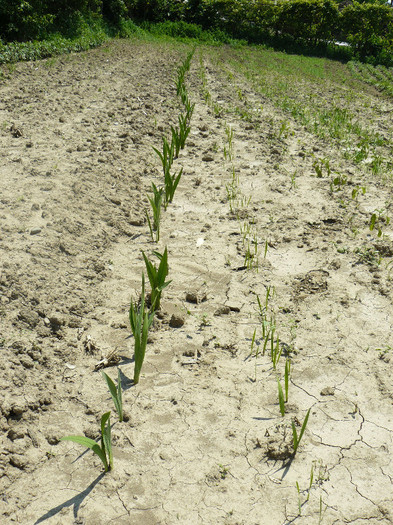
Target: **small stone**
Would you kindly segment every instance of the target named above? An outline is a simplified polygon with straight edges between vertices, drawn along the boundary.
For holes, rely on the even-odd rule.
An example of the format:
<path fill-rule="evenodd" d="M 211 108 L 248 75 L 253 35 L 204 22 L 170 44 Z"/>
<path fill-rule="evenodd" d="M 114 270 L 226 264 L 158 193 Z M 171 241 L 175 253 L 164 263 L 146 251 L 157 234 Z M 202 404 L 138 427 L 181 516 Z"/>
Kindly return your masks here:
<path fill-rule="evenodd" d="M 230 307 L 226 305 L 223 305 L 216 310 L 214 314 L 215 316 L 228 315 L 231 311 Z"/>
<path fill-rule="evenodd" d="M 198 304 L 202 302 L 206 301 L 207 297 L 206 292 L 202 291 L 190 291 L 186 293 L 186 301 L 194 304 Z"/>
<path fill-rule="evenodd" d="M 112 196 L 109 197 L 110 202 L 111 202 L 116 205 L 121 205 L 121 201 L 118 197 Z"/>
<path fill-rule="evenodd" d="M 46 437 L 47 441 L 50 445 L 56 445 L 60 442 L 60 438 L 55 434 L 51 434 Z"/>
<path fill-rule="evenodd" d="M 143 226 L 145 222 L 145 218 L 143 217 L 132 217 L 134 218 L 130 218 L 128 222 L 129 222 L 130 225 L 137 226 Z"/>
<path fill-rule="evenodd" d="M 41 233 L 42 229 L 43 228 L 37 227 L 35 227 L 30 230 L 30 235 L 35 235 Z"/>
<path fill-rule="evenodd" d="M 230 311 L 238 313 L 240 312 L 240 307 L 233 305 L 228 305 L 228 306 L 230 310 Z"/>
<path fill-rule="evenodd" d="M 27 461 L 25 457 L 23 456 L 14 454 L 14 455 L 11 456 L 9 461 L 11 465 L 21 470 L 22 470 L 26 467 L 27 463 Z"/>
<path fill-rule="evenodd" d="M 20 357 L 20 362 L 23 367 L 27 369 L 30 369 L 34 367 L 34 363 L 32 359 L 27 355 Z"/>
<path fill-rule="evenodd" d="M 26 324 L 32 328 L 36 327 L 40 320 L 40 318 L 38 314 L 33 310 L 31 310 L 27 308 L 22 308 L 19 313 L 18 318 L 20 320 L 26 323 Z"/>
<path fill-rule="evenodd" d="M 123 421 L 126 422 L 130 421 L 131 417 L 130 414 L 131 413 L 127 411 L 129 410 L 123 410 Z"/>
<path fill-rule="evenodd" d="M 17 439 L 23 439 L 25 435 L 25 431 L 22 429 L 17 429 L 11 428 L 8 433 L 7 436 L 11 441 L 13 441 Z"/>
<path fill-rule="evenodd" d="M 183 326 L 185 321 L 185 320 L 184 316 L 177 314 L 173 314 L 170 320 L 169 325 L 170 327 L 175 328 L 179 328 Z"/>
<path fill-rule="evenodd" d="M 16 404 L 12 406 L 10 412 L 11 417 L 18 419 L 21 417 L 26 410 L 26 407 L 23 406 L 18 404 Z"/>
<path fill-rule="evenodd" d="M 321 396 L 332 396 L 336 393 L 334 393 L 334 389 L 331 387 L 326 387 L 322 389 L 320 393 Z"/>
<path fill-rule="evenodd" d="M 63 319 L 58 315 L 56 314 L 57 315 L 53 315 L 48 318 L 52 331 L 56 332 L 57 331 L 61 328 L 61 326 L 65 324 Z"/>

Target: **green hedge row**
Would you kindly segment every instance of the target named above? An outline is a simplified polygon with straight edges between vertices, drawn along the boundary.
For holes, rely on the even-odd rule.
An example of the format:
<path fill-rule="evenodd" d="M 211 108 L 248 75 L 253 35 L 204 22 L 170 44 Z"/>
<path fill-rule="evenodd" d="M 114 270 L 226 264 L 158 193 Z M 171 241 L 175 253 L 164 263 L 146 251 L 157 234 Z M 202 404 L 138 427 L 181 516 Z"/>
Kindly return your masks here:
<path fill-rule="evenodd" d="M 194 12 L 194 21 L 205 27 L 218 27 L 237 37 L 257 41 L 266 41 L 266 39 L 289 39 L 312 46 L 339 40 L 344 40 L 352 45 L 354 55 L 360 58 L 373 57 L 384 63 L 393 63 L 393 8 L 381 3 L 354 3 L 340 9 L 339 4 L 333 0 L 280 0 L 276 3 L 272 0 L 201 0 Z"/>
<path fill-rule="evenodd" d="M 0 0 L 0 51 L 2 38 L 5 42 L 13 41 L 42 40 L 57 32 L 66 38 L 76 40 L 85 33 L 80 21 L 85 19 L 106 20 L 121 29 L 125 19 L 139 22 L 164 24 L 163 32 L 170 31 L 167 21 L 195 25 L 214 34 L 226 34 L 233 38 L 244 39 L 251 42 L 274 44 L 280 41 L 283 46 L 304 46 L 317 49 L 337 40 L 344 40 L 351 44 L 352 52 L 355 57 L 389 65 L 393 65 L 393 8 L 384 4 L 384 0 L 365 0 L 342 7 L 334 0 L 266 0 L 12 0 Z M 192 29 L 184 25 L 185 32 L 198 33 L 199 29 Z M 45 54 L 45 47 L 44 43 L 42 53 Z"/>

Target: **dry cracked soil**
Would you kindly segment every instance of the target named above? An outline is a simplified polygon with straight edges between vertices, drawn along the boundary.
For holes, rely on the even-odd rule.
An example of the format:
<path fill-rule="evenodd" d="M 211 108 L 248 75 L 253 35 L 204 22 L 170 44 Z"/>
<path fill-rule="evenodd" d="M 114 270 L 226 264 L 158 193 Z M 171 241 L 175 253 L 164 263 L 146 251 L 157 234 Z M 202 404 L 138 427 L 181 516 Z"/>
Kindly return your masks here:
<path fill-rule="evenodd" d="M 152 242 L 146 219 L 152 182 L 163 183 L 159 160 L 152 147 L 159 148 L 183 109 L 175 88 L 176 71 L 191 48 L 181 44 L 118 40 L 84 53 L 3 67 L 0 82 L 0 293 L 0 389 L 0 520 L 2 524 L 93 525 L 224 524 L 228 525 L 339 524 L 393 524 L 392 298 L 391 264 L 393 252 L 392 227 L 381 217 L 382 237 L 368 227 L 371 213 L 390 200 L 392 187 L 352 164 L 329 142 L 318 138 L 289 117 L 226 60 L 227 49 L 196 48 L 186 80 L 189 97 L 195 106 L 186 146 L 173 164 L 184 171 L 172 203 L 162 212 L 160 242 Z M 163 291 L 162 304 L 150 333 L 140 384 L 133 385 L 133 343 L 128 318 L 129 299 L 140 295 L 144 251 L 150 258 L 167 247 L 171 284 Z M 74 443 L 59 440 L 69 434 L 98 438 L 101 414 L 111 409 L 114 470 L 104 473 L 98 457 Z M 330 158 L 340 172 L 352 177 L 350 191 L 367 185 L 367 192 L 345 201 L 342 186 L 332 187 L 327 177 L 316 177 L 315 157 Z M 120 424 L 97 362 L 112 358 L 105 370 L 115 381 L 119 366 L 126 420 Z M 292 362 L 284 417 L 280 414 L 277 377 L 284 388 L 285 360 Z M 309 409 L 309 419 L 297 453 L 293 455 L 292 422 L 298 434 Z M 385 121 L 391 120 L 393 103 L 383 98 Z M 282 353 L 274 369 L 271 352 Z M 262 329 L 274 331 L 273 345 Z M 370 89 L 368 96 L 377 104 L 380 98 Z"/>

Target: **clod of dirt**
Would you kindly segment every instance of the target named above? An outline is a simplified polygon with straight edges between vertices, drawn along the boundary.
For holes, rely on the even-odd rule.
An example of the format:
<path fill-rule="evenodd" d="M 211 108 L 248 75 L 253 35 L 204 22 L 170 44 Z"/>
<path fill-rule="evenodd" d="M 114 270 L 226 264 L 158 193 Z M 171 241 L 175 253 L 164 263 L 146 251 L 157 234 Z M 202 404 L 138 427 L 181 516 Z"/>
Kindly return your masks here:
<path fill-rule="evenodd" d="M 281 423 L 266 431 L 265 436 L 267 439 L 265 446 L 265 454 L 269 459 L 278 460 L 286 460 L 293 456 L 292 431 L 288 424 Z"/>
<path fill-rule="evenodd" d="M 198 304 L 207 300 L 207 295 L 205 291 L 201 291 L 200 290 L 196 291 L 190 291 L 186 293 L 186 301 L 194 304 Z"/>
<path fill-rule="evenodd" d="M 230 307 L 226 305 L 223 305 L 217 309 L 214 313 L 215 316 L 227 315 L 231 312 L 231 308 Z"/>
<path fill-rule="evenodd" d="M 14 124 L 12 124 L 10 128 L 10 131 L 13 136 L 13 137 L 18 138 L 23 136 L 23 130 L 19 127 L 18 127 Z"/>
<path fill-rule="evenodd" d="M 7 436 L 11 441 L 15 441 L 15 440 L 24 438 L 25 434 L 25 429 L 19 428 L 11 428 L 8 433 Z"/>
<path fill-rule="evenodd" d="M 202 161 L 206 162 L 210 162 L 214 161 L 214 156 L 210 154 L 207 154 L 202 157 Z"/>
<path fill-rule="evenodd" d="M 335 394 L 334 389 L 331 387 L 326 387 L 322 389 L 320 393 L 321 396 L 334 396 Z"/>
<path fill-rule="evenodd" d="M 65 322 L 64 318 L 57 314 L 54 314 L 48 317 L 48 319 L 51 330 L 54 332 L 58 332 L 65 323 Z"/>
<path fill-rule="evenodd" d="M 185 321 L 185 320 L 184 316 L 177 314 L 173 314 L 170 320 L 169 325 L 170 327 L 175 328 L 179 328 L 183 326 Z"/>
<path fill-rule="evenodd" d="M 40 318 L 38 314 L 34 311 L 27 308 L 22 308 L 19 313 L 18 318 L 21 321 L 25 323 L 30 327 L 32 328 L 36 327 L 40 320 Z"/>
<path fill-rule="evenodd" d="M 294 285 L 294 295 L 295 299 L 301 299 L 311 294 L 317 293 L 321 293 L 327 290 L 328 285 L 327 283 L 327 279 L 329 275 L 329 272 L 322 270 L 311 270 L 303 277 L 299 277 L 296 279 L 297 281 Z"/>

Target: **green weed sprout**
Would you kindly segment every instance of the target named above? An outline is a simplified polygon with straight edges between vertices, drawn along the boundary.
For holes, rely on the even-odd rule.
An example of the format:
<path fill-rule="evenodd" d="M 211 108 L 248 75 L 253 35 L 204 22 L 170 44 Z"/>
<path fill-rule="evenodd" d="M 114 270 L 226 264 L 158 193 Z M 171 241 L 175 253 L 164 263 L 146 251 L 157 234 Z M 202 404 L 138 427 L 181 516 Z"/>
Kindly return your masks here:
<path fill-rule="evenodd" d="M 373 231 L 376 227 L 378 234 L 377 232 L 378 237 L 382 237 L 382 227 L 381 223 L 386 223 L 384 224 L 389 225 L 390 221 L 390 217 L 383 215 L 383 210 L 376 210 L 372 215 L 370 220 L 369 227 L 370 231 Z"/>
<path fill-rule="evenodd" d="M 121 384 L 120 369 L 118 369 L 118 382 L 116 387 L 112 379 L 103 371 L 102 374 L 107 383 L 108 387 L 114 403 L 115 407 L 117 413 L 119 418 L 119 422 L 123 422 L 123 414 L 122 393 Z"/>
<path fill-rule="evenodd" d="M 167 249 L 166 247 L 163 255 L 155 251 L 154 254 L 160 261 L 158 268 L 153 263 L 149 261 L 143 250 L 142 252 L 151 288 L 151 312 L 159 310 L 162 291 L 169 285 L 171 281 L 165 281 L 168 274 L 168 264 L 167 260 L 168 258 Z"/>
<path fill-rule="evenodd" d="M 153 197 L 148 196 L 149 201 L 152 209 L 153 215 L 153 221 L 151 222 L 148 212 L 146 210 L 146 215 L 152 240 L 158 242 L 160 237 L 160 227 L 161 211 L 161 207 L 164 188 L 158 189 L 154 183 L 152 183 Z"/>
<path fill-rule="evenodd" d="M 131 329 L 134 337 L 134 358 L 135 362 L 134 371 L 134 384 L 138 383 L 145 355 L 146 348 L 149 329 L 154 319 L 154 312 L 145 311 L 145 284 L 144 275 L 142 272 L 142 283 L 141 302 L 138 306 L 138 301 L 135 303 L 131 300 L 129 312 L 129 317 Z"/>
<path fill-rule="evenodd" d="M 310 408 L 307 413 L 301 428 L 299 436 L 297 433 L 296 427 L 294 422 L 292 421 L 293 444 L 293 455 L 294 457 L 296 453 L 301 440 L 305 431 L 308 421 L 311 408 Z"/>
<path fill-rule="evenodd" d="M 71 441 L 91 449 L 101 460 L 104 466 L 105 473 L 113 468 L 113 459 L 111 439 L 110 411 L 102 415 L 101 420 L 101 447 L 96 441 L 84 436 L 67 436 L 60 439 L 65 440 Z"/>

